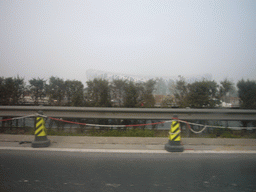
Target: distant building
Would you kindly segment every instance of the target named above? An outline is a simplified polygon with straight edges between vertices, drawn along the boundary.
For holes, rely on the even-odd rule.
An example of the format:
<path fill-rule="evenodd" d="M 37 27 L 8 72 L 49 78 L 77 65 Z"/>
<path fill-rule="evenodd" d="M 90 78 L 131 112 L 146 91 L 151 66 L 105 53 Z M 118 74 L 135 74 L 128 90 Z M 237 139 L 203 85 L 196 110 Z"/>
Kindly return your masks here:
<path fill-rule="evenodd" d="M 226 99 L 230 102 L 223 102 L 225 101 L 221 102 L 221 107 L 228 108 L 239 108 L 240 106 L 240 102 L 239 97 L 228 97 L 228 99 Z"/>
<path fill-rule="evenodd" d="M 91 69 L 86 71 L 86 76 L 88 80 L 92 80 L 96 78 L 103 79 L 110 81 L 117 80 L 126 80 L 134 82 L 145 82 L 151 79 L 155 79 L 157 77 L 151 76 L 144 76 L 134 75 L 122 74 L 109 72 L 97 70 L 93 70 Z"/>
<path fill-rule="evenodd" d="M 163 101 L 166 96 L 164 95 L 154 95 L 155 101 L 155 106 L 157 107 L 161 107 L 161 105 Z"/>
<path fill-rule="evenodd" d="M 96 78 L 103 79 L 110 81 L 121 79 L 122 80 L 126 80 L 138 83 L 143 82 L 145 82 L 151 79 L 155 80 L 160 78 L 163 79 L 164 82 L 168 84 L 169 80 L 178 80 L 178 78 L 182 76 L 178 75 L 173 76 L 173 75 L 168 76 L 164 76 L 156 77 L 158 76 L 137 75 L 125 74 L 109 72 L 99 70 L 89 69 L 91 70 L 87 70 L 86 73 L 87 80 L 92 80 Z M 205 79 L 210 80 L 212 79 L 212 75 L 210 74 L 205 74 L 203 75 L 194 75 L 186 76 L 186 78 L 185 78 L 188 83 L 191 83 L 198 80 Z"/>
<path fill-rule="evenodd" d="M 155 101 L 155 107 L 159 107 L 174 108 L 178 107 L 177 102 L 176 104 L 175 97 L 172 95 L 154 95 Z"/>
<path fill-rule="evenodd" d="M 230 97 L 230 102 L 233 108 L 237 108 L 240 107 L 240 101 L 239 97 Z"/>
<path fill-rule="evenodd" d="M 34 105 L 35 101 L 35 99 L 29 95 L 25 96 L 21 98 L 20 97 L 19 103 L 25 105 Z M 43 97 L 39 99 L 38 100 L 38 104 L 41 105 L 49 105 L 50 101 L 49 102 L 49 97 Z"/>

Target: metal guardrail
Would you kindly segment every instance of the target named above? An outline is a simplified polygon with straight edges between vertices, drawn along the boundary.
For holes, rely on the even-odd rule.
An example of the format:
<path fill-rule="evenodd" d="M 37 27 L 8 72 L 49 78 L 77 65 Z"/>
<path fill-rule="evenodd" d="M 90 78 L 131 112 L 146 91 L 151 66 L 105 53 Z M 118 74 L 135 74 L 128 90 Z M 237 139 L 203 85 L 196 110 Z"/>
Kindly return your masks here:
<path fill-rule="evenodd" d="M 221 120 L 225 121 L 246 120 L 256 120 L 256 110 L 232 109 L 179 109 L 147 108 L 107 108 L 85 107 L 64 107 L 42 106 L 0 106 L 0 117 L 15 117 L 24 116 L 36 113 L 39 111 L 43 111 L 44 115 L 52 117 L 63 118 L 75 118 L 98 119 L 139 119 L 164 120 L 171 119 L 174 115 L 178 115 L 179 119 L 192 120 Z"/>

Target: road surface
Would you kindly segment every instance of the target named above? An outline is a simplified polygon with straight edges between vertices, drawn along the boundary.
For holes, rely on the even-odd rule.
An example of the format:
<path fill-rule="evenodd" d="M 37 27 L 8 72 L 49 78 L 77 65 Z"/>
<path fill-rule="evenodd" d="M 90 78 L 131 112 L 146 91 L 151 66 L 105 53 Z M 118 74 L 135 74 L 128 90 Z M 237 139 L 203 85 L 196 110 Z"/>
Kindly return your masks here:
<path fill-rule="evenodd" d="M 158 154 L 110 153 L 91 153 L 69 152 L 39 151 L 5 150 L 0 150 L 0 191 L 6 192 L 14 191 L 25 192 L 30 191 L 43 192 L 47 191 L 51 192 L 86 191 L 136 191 L 140 192 L 171 191 L 256 191 L 256 154 L 192 154 L 180 153 Z"/>

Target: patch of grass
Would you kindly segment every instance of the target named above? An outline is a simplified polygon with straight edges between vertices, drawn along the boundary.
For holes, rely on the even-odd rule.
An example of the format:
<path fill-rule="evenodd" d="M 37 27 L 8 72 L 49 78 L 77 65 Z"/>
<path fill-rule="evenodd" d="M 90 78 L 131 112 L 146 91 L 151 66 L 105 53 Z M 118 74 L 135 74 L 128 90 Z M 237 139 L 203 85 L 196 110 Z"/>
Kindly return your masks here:
<path fill-rule="evenodd" d="M 216 135 L 214 134 L 196 134 L 192 133 L 188 136 L 185 134 L 181 133 L 181 138 L 216 138 Z"/>
<path fill-rule="evenodd" d="M 249 135 L 245 135 L 244 138 L 247 138 L 256 139 L 256 133 L 252 133 Z"/>
<path fill-rule="evenodd" d="M 154 131 L 146 129 L 145 130 L 139 129 L 132 129 L 127 131 L 126 132 L 126 136 L 129 137 L 154 137 Z"/>
<path fill-rule="evenodd" d="M 168 138 L 169 134 L 169 130 L 153 130 L 138 128 L 135 129 L 128 129 L 124 130 L 124 129 L 117 130 L 109 129 L 105 129 L 101 130 L 97 129 L 84 130 L 82 133 L 80 129 L 75 130 L 77 131 L 75 132 L 71 132 L 68 130 L 47 129 L 47 135 L 60 136 L 86 136 L 109 137 L 164 137 Z M 189 135 L 185 132 L 181 132 L 181 138 L 236 138 L 245 138 L 256 139 L 256 132 L 254 131 L 249 131 L 245 132 L 241 130 L 220 129 L 216 129 L 211 133 L 198 134 L 190 133 Z M 35 129 L 32 127 L 26 127 L 16 128 L 12 127 L 14 128 L 6 128 L 2 129 L 1 133 L 6 134 L 17 134 L 34 135 Z"/>
<path fill-rule="evenodd" d="M 6 134 L 26 134 L 32 131 L 30 130 L 34 128 L 28 127 L 13 127 L 11 128 L 2 128 L 2 129 L 0 128 L 1 129 L 1 133 Z"/>
<path fill-rule="evenodd" d="M 223 138 L 241 138 L 241 136 L 239 135 L 235 135 L 230 132 L 225 132 L 221 134 L 220 137 Z"/>
<path fill-rule="evenodd" d="M 216 134 L 212 133 L 208 134 L 208 137 L 206 138 L 217 138 Z"/>
<path fill-rule="evenodd" d="M 54 136 L 86 136 L 86 134 L 84 133 L 74 133 L 70 132 L 72 133 L 63 131 L 59 130 L 61 131 L 55 130 L 47 130 L 47 135 Z"/>
<path fill-rule="evenodd" d="M 30 129 L 29 127 L 25 133 L 27 135 L 34 135 L 35 131 L 35 129 L 30 127 Z"/>
<path fill-rule="evenodd" d="M 89 131 L 87 135 L 90 136 L 95 136 L 112 137 L 154 137 L 156 131 L 150 130 L 144 129 L 146 130 L 138 129 L 130 129 L 128 130 L 105 130 L 101 131 L 97 130 L 93 130 Z"/>
<path fill-rule="evenodd" d="M 153 136 L 158 137 L 164 137 L 168 138 L 169 136 L 169 130 L 164 131 L 166 130 L 163 131 L 161 130 L 162 131 L 156 130 L 155 131 L 155 135 Z"/>

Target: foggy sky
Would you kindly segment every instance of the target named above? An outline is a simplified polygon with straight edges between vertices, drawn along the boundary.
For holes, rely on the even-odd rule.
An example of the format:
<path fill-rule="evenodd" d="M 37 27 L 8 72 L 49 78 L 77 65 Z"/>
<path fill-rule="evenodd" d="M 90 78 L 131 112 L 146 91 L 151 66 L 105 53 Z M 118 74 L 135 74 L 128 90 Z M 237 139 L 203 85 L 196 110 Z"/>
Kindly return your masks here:
<path fill-rule="evenodd" d="M 186 1 L 154 0 L 136 1 L 130 0 L 124 1 L 116 0 L 112 1 L 98 0 L 89 1 L 81 0 L 64 0 L 60 1 L 54 0 L 49 1 L 35 0 L 28 1 L 0 0 L 0 76 L 7 77 L 21 76 L 28 80 L 36 77 L 47 79 L 51 76 L 56 76 L 64 79 L 79 80 L 85 84 L 86 78 L 86 70 L 93 69 L 126 74 L 144 75 L 167 76 L 211 74 L 213 79 L 217 81 L 227 78 L 235 82 L 241 78 L 256 80 L 256 1 L 233 0 L 207 1 Z"/>

